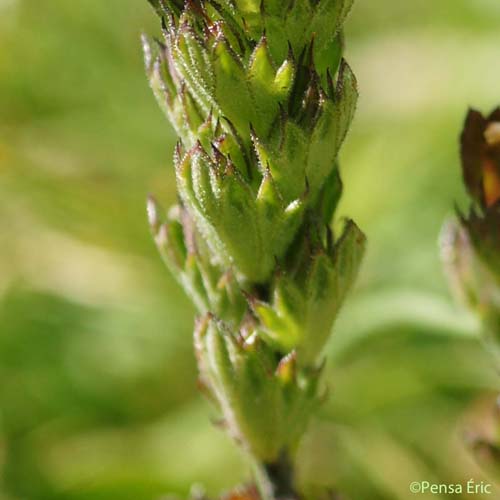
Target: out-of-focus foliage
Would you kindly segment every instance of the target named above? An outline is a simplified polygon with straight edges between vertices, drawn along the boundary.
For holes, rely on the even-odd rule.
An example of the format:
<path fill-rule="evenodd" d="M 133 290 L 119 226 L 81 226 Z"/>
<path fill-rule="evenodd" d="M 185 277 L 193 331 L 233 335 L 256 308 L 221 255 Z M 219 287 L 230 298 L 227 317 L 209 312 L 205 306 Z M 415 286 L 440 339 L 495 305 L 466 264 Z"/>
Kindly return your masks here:
<path fill-rule="evenodd" d="M 174 203 L 174 174 L 170 156 L 175 140 L 150 94 L 144 75 L 139 40 L 141 30 L 154 34 L 157 20 L 144 2 L 126 1 L 0 0 L 0 499 L 5 500 L 154 500 L 170 492 L 186 493 L 195 479 L 214 492 L 239 482 L 246 474 L 244 463 L 227 438 L 206 418 L 210 411 L 196 391 L 196 373 L 191 347 L 192 307 L 157 258 L 144 215 L 145 197 L 151 191 Z M 455 203 L 465 204 L 458 157 L 458 136 L 467 105 L 488 111 L 500 102 L 500 48 L 497 43 L 500 8 L 496 0 L 420 0 L 412 2 L 359 0 L 347 24 L 347 56 L 360 81 L 361 95 L 356 118 L 340 162 L 346 189 L 339 213 L 352 216 L 367 233 L 370 248 L 356 290 L 345 305 L 327 352 L 330 396 L 300 450 L 301 481 L 317 484 L 334 484 L 352 500 L 410 499 L 409 482 L 421 480 L 456 482 L 483 477 L 461 443 L 467 415 L 500 386 L 492 364 L 479 345 L 475 320 L 454 306 L 441 271 L 436 240 L 443 220 Z"/>
<path fill-rule="evenodd" d="M 471 206 L 466 214 L 459 213 L 455 220 L 450 220 L 443 230 L 442 241 L 442 255 L 452 290 L 482 321 L 485 339 L 489 349 L 497 355 L 499 349 L 498 342 L 500 335 L 500 132 L 500 107 L 485 118 L 480 112 L 471 109 L 468 113 L 461 138 L 461 156 L 464 182 L 471 200 Z"/>

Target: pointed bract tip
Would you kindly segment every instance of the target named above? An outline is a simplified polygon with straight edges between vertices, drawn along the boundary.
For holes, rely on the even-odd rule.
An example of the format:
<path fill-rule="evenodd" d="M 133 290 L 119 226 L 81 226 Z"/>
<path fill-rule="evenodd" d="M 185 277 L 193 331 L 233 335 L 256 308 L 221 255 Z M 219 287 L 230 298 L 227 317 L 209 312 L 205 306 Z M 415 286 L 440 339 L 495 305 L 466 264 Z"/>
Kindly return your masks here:
<path fill-rule="evenodd" d="M 157 232 L 156 231 L 155 241 L 160 252 L 165 248 L 165 245 L 167 245 L 169 236 L 168 235 L 168 225 L 165 223 L 159 225 Z"/>
<path fill-rule="evenodd" d="M 146 204 L 147 211 L 148 221 L 151 228 L 154 232 L 157 232 L 160 224 L 159 210 L 159 206 L 156 200 L 152 195 L 148 195 L 147 200 L 147 206 Z"/>
<path fill-rule="evenodd" d="M 176 144 L 174 153 L 174 157 L 175 163 L 179 163 L 181 161 L 184 154 L 184 150 L 183 145 L 181 140 L 178 140 Z"/>
<path fill-rule="evenodd" d="M 241 292 L 249 305 L 252 309 L 259 301 L 259 299 L 254 295 L 250 293 L 245 290 L 241 290 Z"/>
<path fill-rule="evenodd" d="M 198 316 L 195 320 L 195 336 L 197 340 L 203 339 L 207 331 L 210 324 L 214 319 L 214 315 L 211 313 L 207 313 L 202 316 Z"/>
<path fill-rule="evenodd" d="M 286 384 L 290 384 L 294 381 L 296 377 L 297 365 L 297 355 L 295 350 L 286 355 L 284 358 L 282 358 L 277 367 L 276 374 L 281 381 Z"/>
<path fill-rule="evenodd" d="M 141 36 L 141 40 L 144 60 L 146 71 L 148 74 L 150 71 L 152 66 L 153 60 L 151 45 L 148 38 L 146 34 L 142 33 Z"/>

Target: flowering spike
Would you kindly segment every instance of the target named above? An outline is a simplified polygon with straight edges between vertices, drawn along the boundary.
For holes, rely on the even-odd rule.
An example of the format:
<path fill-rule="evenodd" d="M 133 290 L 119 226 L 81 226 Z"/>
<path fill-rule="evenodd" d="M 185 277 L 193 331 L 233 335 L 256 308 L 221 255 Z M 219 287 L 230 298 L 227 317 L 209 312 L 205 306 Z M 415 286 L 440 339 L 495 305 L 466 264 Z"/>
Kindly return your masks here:
<path fill-rule="evenodd" d="M 335 239 L 329 226 L 342 192 L 337 157 L 352 120 L 357 100 L 356 80 L 342 57 L 342 27 L 353 0 L 149 0 L 161 18 L 163 40 L 155 46 L 144 39 L 145 65 L 152 89 L 180 138 L 173 157 L 180 205 L 163 220 L 154 200 L 148 202 L 149 223 L 161 254 L 202 315 L 196 326 L 195 347 L 202 385 L 217 404 L 229 433 L 261 462 L 272 465 L 293 454 L 318 400 L 318 359 L 342 303 L 358 272 L 366 238 L 352 221 L 347 222 L 341 238 Z M 488 141 L 495 142 L 496 129 L 489 129 Z M 488 181 L 488 197 L 496 186 Z"/>

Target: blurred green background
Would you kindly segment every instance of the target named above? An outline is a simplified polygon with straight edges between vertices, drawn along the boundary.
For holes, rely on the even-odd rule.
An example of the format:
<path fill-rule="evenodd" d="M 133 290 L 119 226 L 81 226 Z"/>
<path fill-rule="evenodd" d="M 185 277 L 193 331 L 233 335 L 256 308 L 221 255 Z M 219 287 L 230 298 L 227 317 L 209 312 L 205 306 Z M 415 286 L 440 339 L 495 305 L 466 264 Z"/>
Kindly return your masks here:
<path fill-rule="evenodd" d="M 193 308 L 163 266 L 151 241 L 145 217 L 145 198 L 151 191 L 167 206 L 176 199 L 171 157 L 175 137 L 150 94 L 143 70 L 139 40 L 140 32 L 158 33 L 157 21 L 144 0 L 0 0 L 0 500 L 158 500 L 170 491 L 185 495 L 194 480 L 203 483 L 211 494 L 249 477 L 245 461 L 225 436 L 209 421 L 217 416 L 197 392 L 195 366 L 191 348 Z M 343 311 L 328 349 L 327 380 L 331 395 L 300 450 L 300 480 L 318 485 L 333 484 L 351 500 L 411 499 L 408 486 L 413 481 L 458 482 L 485 478 L 465 450 L 462 439 L 479 413 L 489 414 L 493 392 L 500 384 L 492 364 L 477 340 L 477 323 L 452 302 L 440 266 L 437 243 L 440 227 L 455 203 L 466 203 L 459 173 L 457 138 L 468 105 L 487 111 L 500 102 L 499 0 L 376 0 L 359 0 L 347 25 L 348 57 L 360 80 L 361 96 L 357 118 L 341 157 L 346 190 L 340 213 L 352 216 L 369 235 L 369 252 L 357 287 Z"/>

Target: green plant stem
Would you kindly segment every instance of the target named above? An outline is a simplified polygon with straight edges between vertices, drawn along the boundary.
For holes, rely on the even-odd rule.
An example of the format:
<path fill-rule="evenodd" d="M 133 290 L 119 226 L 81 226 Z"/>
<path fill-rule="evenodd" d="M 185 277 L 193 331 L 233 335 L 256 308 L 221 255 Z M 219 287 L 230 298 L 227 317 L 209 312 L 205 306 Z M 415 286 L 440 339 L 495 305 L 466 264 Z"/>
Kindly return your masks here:
<path fill-rule="evenodd" d="M 294 468 L 289 456 L 283 452 L 276 462 L 265 464 L 255 463 L 255 471 L 256 481 L 262 500 L 300 500 L 300 497 L 296 491 L 294 485 Z"/>

